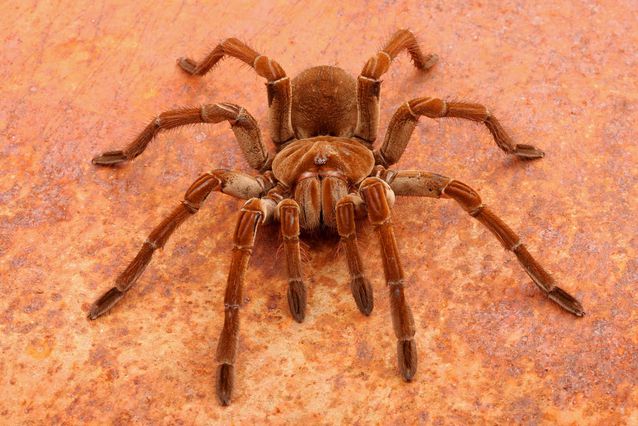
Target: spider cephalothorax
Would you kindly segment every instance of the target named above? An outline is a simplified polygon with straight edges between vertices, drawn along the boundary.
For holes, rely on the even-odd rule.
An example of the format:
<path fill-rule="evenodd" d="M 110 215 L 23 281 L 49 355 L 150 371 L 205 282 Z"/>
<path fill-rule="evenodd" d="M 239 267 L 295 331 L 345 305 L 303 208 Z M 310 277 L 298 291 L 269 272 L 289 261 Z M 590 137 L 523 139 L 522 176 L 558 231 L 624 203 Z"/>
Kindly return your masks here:
<path fill-rule="evenodd" d="M 118 277 L 114 286 L 95 302 L 88 313 L 93 320 L 111 309 L 132 286 L 148 264 L 155 250 L 162 247 L 176 228 L 199 210 L 209 193 L 216 191 L 248 200 L 242 207 L 233 237 L 234 245 L 224 301 L 225 319 L 217 350 L 218 371 L 217 394 L 222 404 L 229 405 L 234 381 L 234 365 L 237 349 L 242 286 L 258 226 L 278 220 L 283 238 L 289 279 L 288 302 L 292 316 L 299 322 L 304 320 L 306 309 L 306 293 L 301 270 L 299 238 L 301 231 L 323 232 L 336 229 L 344 246 L 354 299 L 360 311 L 368 316 L 373 308 L 372 289 L 364 274 L 355 232 L 355 219 L 366 217 L 378 232 L 385 277 L 389 289 L 399 368 L 405 380 L 412 380 L 417 367 L 414 320 L 404 294 L 404 277 L 391 220 L 391 209 L 396 195 L 451 198 L 492 232 L 507 250 L 514 252 L 526 272 L 548 297 L 573 314 L 580 316 L 585 314 L 579 302 L 555 284 L 554 280 L 534 259 L 515 233 L 485 205 L 475 191 L 463 183 L 434 173 L 387 169 L 399 160 L 420 117 L 438 118 L 455 117 L 484 123 L 502 151 L 526 159 L 541 158 L 544 153 L 530 145 L 514 144 L 497 120 L 482 105 L 442 100 L 428 97 L 412 99 L 400 106 L 391 119 L 382 146 L 372 150 L 377 134 L 381 78 L 399 52 L 407 49 L 417 69 L 426 70 L 436 64 L 436 55 L 423 55 L 412 33 L 400 29 L 380 51 L 369 59 L 356 80 L 337 67 L 323 66 L 308 69 L 291 81 L 277 62 L 256 52 L 235 38 L 220 43 L 200 64 L 184 57 L 177 63 L 190 75 L 204 75 L 224 56 L 236 57 L 249 65 L 261 76 L 266 78 L 270 120 L 270 133 L 277 152 L 272 155 L 263 143 L 256 120 L 244 108 L 228 103 L 212 104 L 160 113 L 125 150 L 106 152 L 92 159 L 96 165 L 113 165 L 130 160 L 142 153 L 148 144 L 160 131 L 189 124 L 229 121 L 248 164 L 262 174 L 255 176 L 229 170 L 214 170 L 199 177 L 186 192 L 184 199 L 164 221 L 153 230 L 132 262 Z"/>

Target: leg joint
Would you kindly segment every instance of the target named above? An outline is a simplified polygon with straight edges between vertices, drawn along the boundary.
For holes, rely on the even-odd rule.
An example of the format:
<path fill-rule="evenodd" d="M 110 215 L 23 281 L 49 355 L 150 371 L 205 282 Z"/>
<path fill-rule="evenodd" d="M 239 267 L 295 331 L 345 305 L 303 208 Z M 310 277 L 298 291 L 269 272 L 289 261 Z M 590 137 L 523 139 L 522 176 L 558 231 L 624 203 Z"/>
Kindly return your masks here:
<path fill-rule="evenodd" d="M 184 200 L 183 199 L 182 204 L 187 211 L 191 214 L 195 214 L 199 209 L 200 207 L 199 205 L 195 205 L 189 201 L 188 200 Z"/>
<path fill-rule="evenodd" d="M 285 241 L 298 241 L 300 231 L 299 214 L 300 208 L 296 201 L 289 199 L 284 199 L 277 206 L 280 225 L 281 233 Z"/>
<path fill-rule="evenodd" d="M 380 148 L 379 150 L 375 150 L 373 153 L 376 165 L 379 165 L 384 167 L 388 167 L 394 163 L 389 161 L 385 158 L 385 156 Z"/>
<path fill-rule="evenodd" d="M 242 212 L 253 213 L 257 213 L 261 215 L 263 215 L 263 211 L 262 200 L 259 198 L 252 198 L 247 201 L 244 204 L 241 210 Z"/>
<path fill-rule="evenodd" d="M 475 217 L 480 214 L 480 212 L 484 209 L 485 205 L 486 204 L 481 203 L 476 207 L 468 211 L 468 214 L 473 217 Z"/>
<path fill-rule="evenodd" d="M 338 234 L 343 239 L 350 238 L 355 235 L 355 226 L 354 203 L 351 199 L 344 197 L 337 202 L 336 209 L 336 221 Z"/>
<path fill-rule="evenodd" d="M 390 209 L 394 202 L 394 193 L 388 184 L 381 179 L 376 177 L 368 177 L 360 184 L 360 192 L 362 197 L 366 204 L 369 219 L 372 224 L 376 225 L 380 225 L 386 222 L 390 219 L 391 213 Z"/>
<path fill-rule="evenodd" d="M 237 310 L 241 307 L 240 306 L 239 304 L 228 303 L 224 303 L 225 310 Z"/>
<path fill-rule="evenodd" d="M 255 179 L 258 183 L 262 189 L 262 195 L 268 191 L 273 188 L 276 184 L 276 180 L 272 171 L 267 171 L 262 174 L 255 177 Z M 268 155 L 267 165 L 268 164 L 272 163 L 272 159 L 270 153 Z"/>
<path fill-rule="evenodd" d="M 369 59 L 364 66 L 361 73 L 361 76 L 372 80 L 378 81 L 379 78 L 388 71 L 392 58 L 388 53 L 384 51 L 380 51 Z"/>
<path fill-rule="evenodd" d="M 278 208 L 280 212 L 283 210 L 287 210 L 299 212 L 299 208 L 300 209 L 298 204 L 295 200 L 291 199 L 284 199 L 278 204 Z"/>
<path fill-rule="evenodd" d="M 383 180 L 390 185 L 392 184 L 398 173 L 396 170 L 391 170 L 382 165 L 379 164 L 374 167 L 372 174 L 375 177 L 377 177 Z"/>
<path fill-rule="evenodd" d="M 205 200 L 212 191 L 221 189 L 221 180 L 214 172 L 201 175 L 189 188 L 186 192 L 183 203 L 186 208 L 192 213 L 195 213 L 201 206 Z"/>
<path fill-rule="evenodd" d="M 424 115 L 430 118 L 440 118 L 448 115 L 449 110 L 447 102 L 442 99 L 427 97 L 410 100 L 407 104 L 410 111 L 414 116 Z"/>
<path fill-rule="evenodd" d="M 272 217 L 276 209 L 276 203 L 274 200 L 267 198 L 251 198 L 244 204 L 241 210 L 243 217 L 247 215 L 252 216 L 256 216 L 261 219 L 260 222 L 262 224 L 270 220 Z"/>
<path fill-rule="evenodd" d="M 479 195 L 476 191 L 465 184 L 456 180 L 452 180 L 442 189 L 442 194 L 452 198 L 460 204 L 463 209 L 475 217 L 479 213 L 484 206 L 482 205 L 482 201 Z"/>
<path fill-rule="evenodd" d="M 391 280 L 387 281 L 387 285 L 392 288 L 393 287 L 403 287 L 404 285 L 404 281 L 403 279 L 400 279 L 396 280 Z"/>
<path fill-rule="evenodd" d="M 147 238 L 144 243 L 144 245 L 148 245 L 150 248 L 150 249 L 154 251 L 158 249 L 159 247 L 159 246 L 156 241 L 152 240 Z"/>
<path fill-rule="evenodd" d="M 523 244 L 522 240 L 519 239 L 519 240 L 510 247 L 510 251 L 516 253 L 516 252 Z"/>
<path fill-rule="evenodd" d="M 269 80 L 266 84 L 270 86 L 270 85 L 274 86 L 282 84 L 286 81 L 290 79 L 289 78 L 287 75 L 276 80 L 270 81 Z"/>
<path fill-rule="evenodd" d="M 270 82 L 274 82 L 282 79 L 286 77 L 286 74 L 282 67 L 275 61 L 266 56 L 262 55 L 258 55 L 254 60 L 252 65 L 259 76 L 266 78 Z"/>

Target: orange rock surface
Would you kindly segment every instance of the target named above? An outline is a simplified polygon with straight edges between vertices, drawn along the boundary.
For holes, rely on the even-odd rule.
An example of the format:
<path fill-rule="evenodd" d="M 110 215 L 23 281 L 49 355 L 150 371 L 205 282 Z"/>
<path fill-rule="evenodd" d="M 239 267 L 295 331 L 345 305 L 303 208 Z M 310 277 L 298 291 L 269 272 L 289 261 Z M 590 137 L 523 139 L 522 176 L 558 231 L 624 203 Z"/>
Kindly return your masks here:
<path fill-rule="evenodd" d="M 0 77 L 0 424 L 338 424 L 638 424 L 638 238 L 638 151 L 637 12 L 634 1 L 545 2 L 411 2 L 328 5 L 321 2 L 223 2 L 201 6 L 192 2 L 65 2 L 23 1 L 5 5 L 0 20 L 2 46 Z M 223 322 L 222 298 L 239 201 L 215 193 L 200 213 L 180 228 L 123 301 L 110 314 L 92 323 L 85 318 L 91 302 L 110 286 L 153 228 L 179 201 L 191 182 L 202 172 L 220 167 L 248 170 L 227 124 L 190 127 L 161 135 L 140 158 L 122 168 L 108 169 L 91 166 L 92 155 L 123 146 L 159 112 L 176 107 L 227 100 L 245 106 L 266 129 L 267 102 L 263 79 L 231 59 L 202 79 L 188 78 L 174 64 L 184 54 L 199 59 L 224 37 L 237 36 L 278 61 L 290 76 L 318 64 L 338 65 L 354 75 L 397 27 L 412 28 L 425 50 L 439 54 L 441 61 L 427 76 L 416 72 L 403 54 L 383 80 L 381 136 L 394 110 L 405 100 L 427 95 L 486 103 L 519 143 L 538 145 L 548 153 L 541 161 L 519 162 L 502 154 L 484 127 L 463 121 L 422 119 L 398 168 L 425 169 L 457 178 L 478 189 L 486 202 L 513 227 L 562 286 L 582 300 L 588 315 L 576 319 L 547 300 L 495 238 L 451 201 L 399 197 L 394 210 L 396 231 L 408 281 L 407 295 L 414 311 L 420 362 L 415 382 L 406 385 L 397 375 L 393 332 L 375 234 L 364 225 L 360 237 L 366 268 L 375 288 L 375 310 L 369 319 L 358 313 L 349 290 L 345 261 L 334 237 L 306 241 L 309 308 L 305 323 L 296 324 L 287 312 L 285 268 L 276 226 L 260 232 L 245 286 L 235 395 L 231 407 L 219 407 L 214 391 L 216 342 Z"/>

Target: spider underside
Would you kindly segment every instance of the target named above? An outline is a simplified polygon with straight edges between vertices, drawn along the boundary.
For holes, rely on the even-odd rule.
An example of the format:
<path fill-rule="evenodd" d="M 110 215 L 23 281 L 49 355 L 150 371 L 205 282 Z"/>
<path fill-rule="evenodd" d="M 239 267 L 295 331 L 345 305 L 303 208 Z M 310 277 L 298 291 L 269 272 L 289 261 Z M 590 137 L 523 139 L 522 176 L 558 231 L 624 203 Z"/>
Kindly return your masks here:
<path fill-rule="evenodd" d="M 529 276 L 548 297 L 566 310 L 578 316 L 585 315 L 581 304 L 561 288 L 531 255 L 515 233 L 483 203 L 477 192 L 462 182 L 429 172 L 388 169 L 399 160 L 421 115 L 432 118 L 454 117 L 484 123 L 500 149 L 523 159 L 541 158 L 545 154 L 533 146 L 514 143 L 497 120 L 483 105 L 460 102 L 449 102 L 429 97 L 415 98 L 401 105 L 392 116 L 381 148 L 372 149 L 377 136 L 381 78 L 397 55 L 406 49 L 417 69 L 426 71 L 437 62 L 436 54 L 423 55 L 412 32 L 399 29 L 382 49 L 368 60 L 356 80 L 337 67 L 321 66 L 307 69 L 291 81 L 278 63 L 234 38 L 223 41 L 200 64 L 188 58 L 179 59 L 178 64 L 187 74 L 203 76 L 225 57 L 234 57 L 246 63 L 267 80 L 270 132 L 276 150 L 274 154 L 265 147 L 256 120 L 242 107 L 226 102 L 163 112 L 144 129 L 132 143 L 122 150 L 106 152 L 92 159 L 94 164 L 108 166 L 129 161 L 141 154 L 153 138 L 161 131 L 189 124 L 229 122 L 242 152 L 249 165 L 261 174 L 254 176 L 235 171 L 218 169 L 201 175 L 186 192 L 184 199 L 150 234 L 135 258 L 117 278 L 114 286 L 92 305 L 88 317 L 95 319 L 110 310 L 136 282 L 156 250 L 163 247 L 176 228 L 197 212 L 211 192 L 218 191 L 247 201 L 241 209 L 233 237 L 234 244 L 224 300 L 225 319 L 217 350 L 217 394 L 223 406 L 230 403 L 234 380 L 234 366 L 237 350 L 242 286 L 258 227 L 271 222 L 279 222 L 288 272 L 288 302 L 291 314 L 298 323 L 305 318 L 307 299 L 301 268 L 299 236 L 301 232 L 337 231 L 345 250 L 352 292 L 358 309 L 367 316 L 373 310 L 373 291 L 364 273 L 356 238 L 355 220 L 367 217 L 379 236 L 385 278 L 389 291 L 400 373 L 406 381 L 411 381 L 417 369 L 414 319 L 404 293 L 404 275 L 393 229 L 391 211 L 396 195 L 451 198 L 492 232 L 506 249 L 514 253 Z"/>

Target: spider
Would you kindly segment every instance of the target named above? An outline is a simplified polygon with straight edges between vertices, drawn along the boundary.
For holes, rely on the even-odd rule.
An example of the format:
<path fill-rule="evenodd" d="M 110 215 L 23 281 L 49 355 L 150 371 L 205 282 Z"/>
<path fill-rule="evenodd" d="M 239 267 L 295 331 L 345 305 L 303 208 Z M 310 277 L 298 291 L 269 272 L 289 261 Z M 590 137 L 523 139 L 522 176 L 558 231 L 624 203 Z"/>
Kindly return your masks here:
<path fill-rule="evenodd" d="M 360 312 L 368 316 L 373 308 L 373 290 L 365 275 L 356 235 L 355 220 L 367 217 L 379 237 L 385 279 L 389 290 L 393 326 L 397 341 L 398 370 L 406 381 L 412 381 L 417 369 L 417 355 L 414 320 L 404 292 L 404 274 L 393 228 L 391 211 L 396 195 L 452 199 L 490 230 L 506 249 L 514 253 L 531 279 L 553 301 L 576 316 L 584 316 L 583 307 L 576 299 L 555 284 L 554 280 L 532 256 L 516 234 L 483 203 L 478 193 L 463 182 L 429 172 L 388 169 L 400 160 L 420 116 L 432 118 L 454 117 L 484 123 L 500 149 L 522 159 L 542 158 L 544 153 L 532 145 L 514 144 L 497 119 L 481 104 L 450 102 L 430 97 L 415 98 L 401 105 L 393 115 L 380 149 L 373 149 L 378 127 L 381 78 L 397 55 L 406 49 L 417 69 L 427 71 L 438 61 L 437 55 L 423 54 L 412 32 L 399 29 L 382 49 L 368 60 L 356 80 L 342 69 L 332 66 L 320 66 L 307 69 L 291 80 L 279 64 L 232 37 L 223 41 L 200 63 L 185 57 L 177 63 L 187 74 L 203 76 L 225 57 L 234 57 L 246 63 L 267 80 L 270 133 L 277 152 L 271 153 L 263 143 L 257 122 L 243 107 L 230 103 L 208 104 L 198 107 L 161 112 L 124 150 L 109 151 L 95 157 L 92 163 L 103 166 L 116 165 L 136 158 L 160 132 L 188 124 L 229 122 L 245 159 L 259 174 L 254 176 L 235 171 L 219 169 L 201 175 L 186 192 L 183 200 L 150 234 L 133 260 L 115 281 L 115 286 L 105 293 L 91 306 L 88 317 L 93 320 L 110 310 L 131 288 L 147 266 L 156 250 L 162 248 L 175 230 L 198 211 L 211 192 L 218 191 L 244 200 L 233 236 L 234 243 L 224 299 L 224 323 L 216 353 L 218 363 L 216 393 L 222 405 L 230 404 L 234 381 L 234 367 L 238 346 L 239 320 L 243 284 L 258 227 L 278 221 L 283 241 L 288 277 L 287 302 L 294 321 L 303 322 L 306 312 L 307 298 L 300 258 L 300 233 L 337 232 L 345 250 L 352 294 Z"/>

